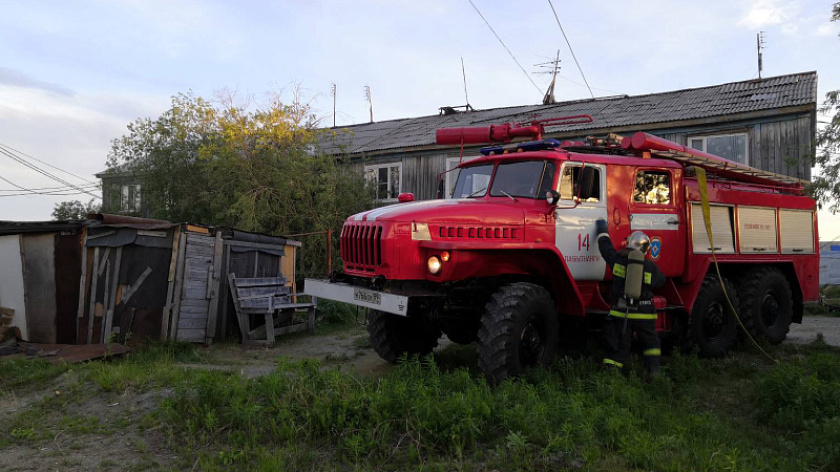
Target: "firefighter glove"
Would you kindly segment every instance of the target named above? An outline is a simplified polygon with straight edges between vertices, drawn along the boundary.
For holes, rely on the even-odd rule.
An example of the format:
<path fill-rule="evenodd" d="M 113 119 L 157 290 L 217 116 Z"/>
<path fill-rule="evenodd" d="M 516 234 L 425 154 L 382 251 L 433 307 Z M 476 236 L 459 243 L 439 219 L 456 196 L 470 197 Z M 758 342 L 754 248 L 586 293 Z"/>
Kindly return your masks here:
<path fill-rule="evenodd" d="M 606 220 L 602 218 L 600 218 L 595 221 L 596 227 L 596 233 L 600 235 L 601 234 L 609 233 L 608 232 L 608 225 Z"/>

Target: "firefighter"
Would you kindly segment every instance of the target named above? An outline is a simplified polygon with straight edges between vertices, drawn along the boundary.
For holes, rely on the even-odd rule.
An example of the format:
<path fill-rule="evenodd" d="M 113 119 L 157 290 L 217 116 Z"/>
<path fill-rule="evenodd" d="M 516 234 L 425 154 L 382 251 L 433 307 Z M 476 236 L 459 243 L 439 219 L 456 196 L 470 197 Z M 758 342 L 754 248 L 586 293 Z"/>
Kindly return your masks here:
<path fill-rule="evenodd" d="M 650 247 L 650 238 L 642 231 L 635 231 L 628 236 L 626 247 L 617 252 L 609 236 L 607 222 L 603 219 L 597 219 L 596 226 L 599 250 L 613 274 L 613 281 L 610 293 L 610 312 L 605 321 L 603 333 L 605 344 L 606 356 L 603 360 L 605 367 L 621 368 L 630 354 L 632 333 L 635 331 L 643 349 L 644 363 L 648 380 L 652 380 L 658 369 L 660 358 L 660 340 L 655 328 L 657 316 L 653 301 L 653 290 L 662 286 L 667 281 L 654 262 L 644 259 Z"/>

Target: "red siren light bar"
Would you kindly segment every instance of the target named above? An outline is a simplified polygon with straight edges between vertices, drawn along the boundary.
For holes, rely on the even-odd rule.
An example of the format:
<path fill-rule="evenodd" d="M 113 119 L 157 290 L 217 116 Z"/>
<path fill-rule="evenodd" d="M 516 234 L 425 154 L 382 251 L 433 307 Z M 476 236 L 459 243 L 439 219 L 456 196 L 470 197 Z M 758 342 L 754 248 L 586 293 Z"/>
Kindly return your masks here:
<path fill-rule="evenodd" d="M 541 120 L 533 120 L 529 126 L 514 125 L 507 123 L 482 127 L 441 128 L 436 131 L 436 142 L 440 145 L 459 145 L 476 144 L 507 143 L 516 138 L 530 138 L 534 140 L 540 140 L 545 131 L 545 126 L 552 126 L 576 124 L 584 124 L 593 122 L 593 118 L 589 114 L 552 118 Z"/>
<path fill-rule="evenodd" d="M 621 145 L 623 149 L 641 152 L 650 151 L 664 157 L 670 158 L 686 164 L 701 167 L 714 172 L 719 176 L 756 184 L 770 185 L 787 188 L 801 192 L 804 188 L 800 180 L 793 177 L 783 175 L 750 167 L 698 150 L 661 138 L 642 132 L 637 132 L 630 138 L 625 137 L 622 141 Z"/>

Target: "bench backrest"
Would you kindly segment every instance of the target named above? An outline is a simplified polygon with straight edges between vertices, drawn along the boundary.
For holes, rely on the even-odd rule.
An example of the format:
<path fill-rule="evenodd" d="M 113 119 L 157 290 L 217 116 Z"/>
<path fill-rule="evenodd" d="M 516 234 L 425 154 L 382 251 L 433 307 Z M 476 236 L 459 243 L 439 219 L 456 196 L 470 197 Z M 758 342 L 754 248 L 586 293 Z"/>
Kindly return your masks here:
<path fill-rule="evenodd" d="M 269 298 L 274 298 L 274 305 L 291 302 L 290 288 L 285 285 L 286 281 L 285 277 L 255 278 L 237 278 L 230 274 L 230 281 L 231 287 L 242 308 L 268 308 L 269 302 Z"/>

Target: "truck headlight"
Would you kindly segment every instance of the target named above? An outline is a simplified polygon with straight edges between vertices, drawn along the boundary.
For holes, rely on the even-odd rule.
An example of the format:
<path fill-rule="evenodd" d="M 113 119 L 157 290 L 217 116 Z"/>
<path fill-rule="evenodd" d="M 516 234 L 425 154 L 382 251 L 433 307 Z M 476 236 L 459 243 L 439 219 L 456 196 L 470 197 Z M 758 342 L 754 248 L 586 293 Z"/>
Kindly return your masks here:
<path fill-rule="evenodd" d="M 429 228 L 427 223 L 419 223 L 413 222 L 411 228 L 411 232 L 412 240 L 419 241 L 430 241 L 432 240 Z"/>
<path fill-rule="evenodd" d="M 435 275 L 439 273 L 442 267 L 442 262 L 438 256 L 431 256 L 428 260 L 427 265 L 428 269 L 431 274 Z"/>

